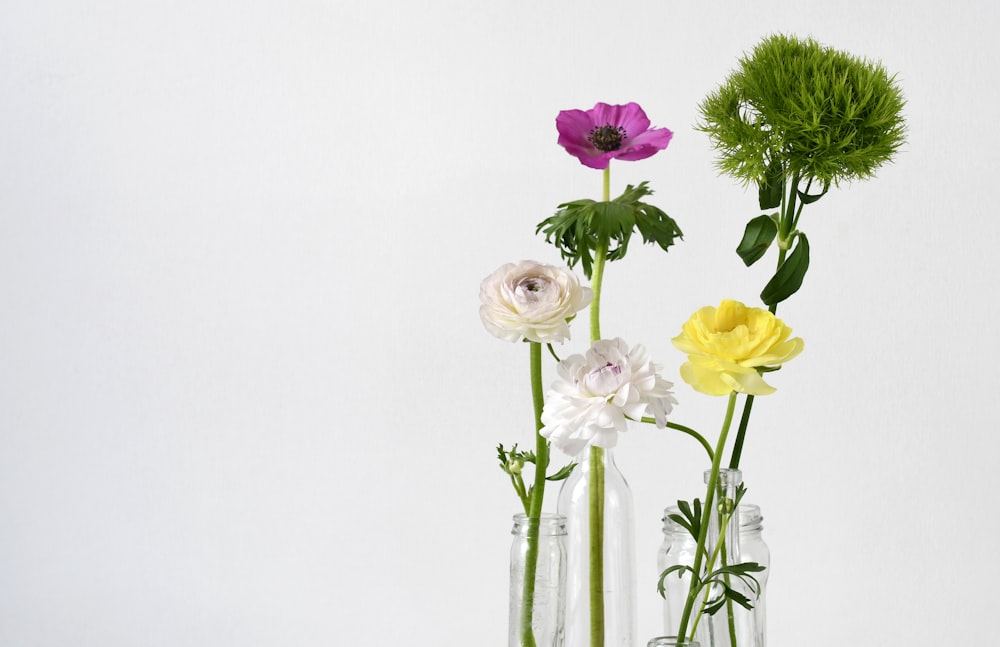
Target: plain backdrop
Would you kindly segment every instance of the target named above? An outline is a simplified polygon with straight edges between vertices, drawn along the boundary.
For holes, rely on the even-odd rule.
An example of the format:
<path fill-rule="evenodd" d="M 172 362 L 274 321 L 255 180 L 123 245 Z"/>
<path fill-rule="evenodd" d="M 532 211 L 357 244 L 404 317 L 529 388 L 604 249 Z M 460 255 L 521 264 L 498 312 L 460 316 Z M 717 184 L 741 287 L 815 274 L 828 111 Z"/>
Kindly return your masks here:
<path fill-rule="evenodd" d="M 755 194 L 715 172 L 708 138 L 695 130 L 698 104 L 761 38 L 775 32 L 794 34 L 882 62 L 905 90 L 908 140 L 895 161 L 869 182 L 842 186 L 805 211 L 801 225 L 812 243 L 812 264 L 803 288 L 778 311 L 806 342 L 806 352 L 771 379 L 778 392 L 757 401 L 743 464 L 750 499 L 761 506 L 772 559 L 767 622 L 772 646 L 988 644 L 995 625 L 997 428 L 998 342 L 996 175 L 1000 146 L 995 38 L 1000 10 L 988 2 L 568 2 L 182 0 L 178 2 L 5 0 L 0 5 L 0 645 L 7 647 L 503 645 L 506 636 L 509 532 L 516 501 L 494 458 L 496 443 L 532 443 L 527 347 L 488 336 L 478 319 L 478 282 L 502 263 L 528 258 L 558 264 L 560 256 L 533 230 L 561 201 L 600 196 L 600 176 L 555 145 L 558 110 L 635 101 L 676 136 L 667 150 L 646 161 L 612 165 L 612 191 L 649 179 L 655 203 L 679 221 L 685 239 L 667 254 L 638 243 L 606 274 L 603 333 L 646 345 L 677 389 L 675 420 L 716 436 L 726 403 L 682 385 L 671 339 L 693 310 L 729 297 L 755 304 L 774 258 L 747 270 L 733 252 L 746 220 L 758 214 Z M 655 558 L 663 506 L 700 494 L 704 458 L 693 441 L 675 432 L 643 428 L 625 434 L 616 453 L 635 498 L 640 640 L 660 634 Z M 587 334 L 582 320 L 561 353 L 582 352 Z"/>

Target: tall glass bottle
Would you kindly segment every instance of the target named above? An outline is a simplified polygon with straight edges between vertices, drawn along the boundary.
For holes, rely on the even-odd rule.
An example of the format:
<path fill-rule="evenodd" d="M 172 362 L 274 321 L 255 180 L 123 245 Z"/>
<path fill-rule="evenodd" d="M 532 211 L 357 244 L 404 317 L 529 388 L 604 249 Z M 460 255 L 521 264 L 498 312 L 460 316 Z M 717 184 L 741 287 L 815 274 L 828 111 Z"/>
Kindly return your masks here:
<path fill-rule="evenodd" d="M 588 448 L 576 458 L 577 466 L 563 483 L 558 500 L 558 512 L 567 517 L 568 549 L 566 644 L 575 647 L 636 647 L 636 594 L 633 505 L 630 488 L 615 463 L 612 449 Z"/>
<path fill-rule="evenodd" d="M 565 611 L 565 583 L 567 563 L 566 538 L 567 534 L 566 519 L 561 515 L 543 513 L 536 524 L 523 513 L 514 516 L 513 535 L 510 564 L 509 647 L 562 647 L 564 643 Z M 529 537 L 537 537 L 537 557 L 532 574 L 526 574 L 530 546 Z"/>

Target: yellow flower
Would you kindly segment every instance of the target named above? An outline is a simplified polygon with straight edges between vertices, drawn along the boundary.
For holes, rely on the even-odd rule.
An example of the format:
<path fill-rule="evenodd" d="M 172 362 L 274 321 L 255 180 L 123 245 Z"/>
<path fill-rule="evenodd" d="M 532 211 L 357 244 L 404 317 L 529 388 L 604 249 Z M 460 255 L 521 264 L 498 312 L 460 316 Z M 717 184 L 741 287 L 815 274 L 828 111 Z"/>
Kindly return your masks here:
<path fill-rule="evenodd" d="M 682 334 L 672 340 L 675 347 L 688 354 L 688 360 L 680 369 L 681 377 L 697 391 L 711 395 L 727 395 L 733 391 L 755 395 L 767 395 L 776 390 L 766 383 L 758 372 L 757 367 L 775 367 L 793 358 L 803 350 L 805 344 L 801 338 L 788 339 L 792 330 L 767 310 L 748 307 L 737 301 L 723 300 L 717 308 L 709 306 L 700 309 L 682 326 Z"/>

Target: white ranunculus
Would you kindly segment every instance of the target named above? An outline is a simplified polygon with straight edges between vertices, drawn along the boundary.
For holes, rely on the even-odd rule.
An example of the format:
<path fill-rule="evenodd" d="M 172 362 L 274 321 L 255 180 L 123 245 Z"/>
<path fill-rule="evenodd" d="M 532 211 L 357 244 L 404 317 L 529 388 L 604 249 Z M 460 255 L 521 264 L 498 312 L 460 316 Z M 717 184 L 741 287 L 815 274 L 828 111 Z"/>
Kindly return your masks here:
<path fill-rule="evenodd" d="M 638 344 L 631 349 L 621 338 L 596 341 L 585 355 L 572 355 L 558 364 L 559 378 L 547 394 L 541 419 L 544 426 L 539 432 L 564 453 L 575 457 L 588 445 L 606 448 L 615 447 L 619 432 L 627 431 L 627 419 L 638 420 L 645 416 L 653 417 L 660 429 L 666 425 L 666 416 L 677 402 L 671 390 L 673 384 L 658 375 L 659 367 L 651 361 L 644 347 Z"/>
<path fill-rule="evenodd" d="M 570 337 L 568 322 L 593 299 L 593 292 L 588 288 L 582 287 L 576 275 L 565 268 L 525 260 L 517 263 L 505 264 L 483 280 L 480 287 L 480 315 L 484 325 L 490 333 L 502 339 L 513 342 L 524 338 L 534 342 L 547 343 L 564 341 Z"/>

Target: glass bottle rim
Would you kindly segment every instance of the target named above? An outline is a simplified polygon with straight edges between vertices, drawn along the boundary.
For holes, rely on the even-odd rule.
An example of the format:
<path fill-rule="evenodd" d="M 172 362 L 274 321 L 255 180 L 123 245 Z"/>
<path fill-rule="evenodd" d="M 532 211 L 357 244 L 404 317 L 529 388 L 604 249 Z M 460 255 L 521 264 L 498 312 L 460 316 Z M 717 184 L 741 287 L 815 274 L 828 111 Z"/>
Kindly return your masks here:
<path fill-rule="evenodd" d="M 761 515 L 759 506 L 751 503 L 740 503 L 738 507 L 741 532 L 749 532 L 758 531 L 762 529 L 763 516 Z M 687 532 L 684 528 L 669 518 L 670 514 L 680 514 L 680 510 L 678 506 L 674 505 L 664 509 L 662 520 L 664 533 L 679 531 Z"/>
<path fill-rule="evenodd" d="M 539 525 L 539 531 L 542 536 L 559 536 L 567 534 L 567 520 L 565 515 L 544 512 L 540 514 Z M 527 535 L 529 528 L 529 516 L 524 513 L 518 513 L 513 516 L 513 527 L 511 531 L 511 535 Z"/>

